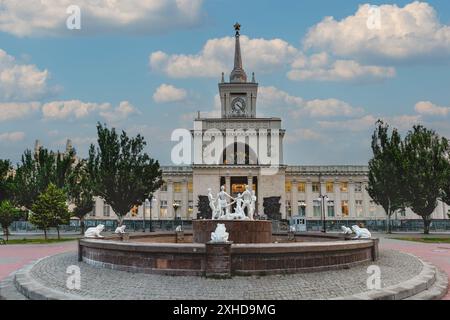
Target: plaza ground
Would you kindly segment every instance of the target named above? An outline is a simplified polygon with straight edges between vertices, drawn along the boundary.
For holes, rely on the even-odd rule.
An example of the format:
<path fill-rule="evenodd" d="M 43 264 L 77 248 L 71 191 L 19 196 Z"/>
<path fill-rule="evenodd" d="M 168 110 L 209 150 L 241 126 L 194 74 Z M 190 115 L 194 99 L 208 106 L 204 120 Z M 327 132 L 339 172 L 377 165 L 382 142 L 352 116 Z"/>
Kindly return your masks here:
<path fill-rule="evenodd" d="M 77 249 L 77 241 L 64 242 L 51 244 L 19 245 L 0 245 L 0 280 L 6 277 L 14 271 L 37 259 L 48 256 L 66 252 L 75 252 Z M 396 250 L 413 254 L 426 261 L 430 262 L 445 272 L 450 276 L 450 244 L 446 243 L 423 243 L 391 239 L 393 237 L 423 237 L 423 235 L 410 233 L 406 234 L 394 234 L 388 236 L 384 234 L 374 234 L 374 236 L 380 238 L 380 248 L 383 250 Z M 450 237 L 450 234 L 432 234 L 427 237 Z M 443 298 L 450 301 L 450 292 Z M 23 235 L 19 235 L 14 238 L 23 238 Z"/>

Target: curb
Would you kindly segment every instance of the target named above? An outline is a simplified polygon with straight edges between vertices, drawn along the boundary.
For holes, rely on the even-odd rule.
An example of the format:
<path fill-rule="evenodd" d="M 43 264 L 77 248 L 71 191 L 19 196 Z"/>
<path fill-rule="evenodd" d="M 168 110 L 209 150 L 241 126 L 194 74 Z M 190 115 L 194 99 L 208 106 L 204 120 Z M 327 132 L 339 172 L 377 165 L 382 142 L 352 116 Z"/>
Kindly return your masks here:
<path fill-rule="evenodd" d="M 446 274 L 438 270 L 435 266 L 430 263 L 426 262 L 414 255 L 408 254 L 418 259 L 423 265 L 421 272 L 416 276 L 404 282 L 378 290 L 373 290 L 349 296 L 343 296 L 331 299 L 332 300 L 402 300 L 406 299 L 413 300 L 432 300 L 439 299 L 446 295 L 448 288 L 448 278 Z"/>
<path fill-rule="evenodd" d="M 14 276 L 14 284 L 18 291 L 27 298 L 31 300 L 89 300 L 85 298 L 80 296 L 67 293 L 48 288 L 44 286 L 40 283 L 32 278 L 30 274 L 31 269 L 38 263 L 43 260 L 51 256 L 48 256 L 43 258 L 36 260 L 28 264 L 24 267 L 16 272 Z"/>

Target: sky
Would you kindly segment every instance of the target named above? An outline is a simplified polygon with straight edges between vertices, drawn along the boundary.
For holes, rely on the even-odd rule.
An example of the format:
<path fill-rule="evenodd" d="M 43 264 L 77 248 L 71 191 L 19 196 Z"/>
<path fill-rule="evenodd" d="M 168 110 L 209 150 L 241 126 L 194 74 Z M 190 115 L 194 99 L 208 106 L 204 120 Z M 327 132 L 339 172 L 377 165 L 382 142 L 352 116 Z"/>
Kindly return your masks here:
<path fill-rule="evenodd" d="M 282 117 L 285 130 L 285 164 L 300 165 L 366 164 L 371 155 L 370 140 L 376 119 L 382 119 L 405 134 L 415 124 L 422 124 L 437 131 L 441 135 L 450 137 L 450 3 L 446 1 L 327 1 L 323 0 L 299 1 L 249 0 L 131 0 L 125 1 L 103 0 L 0 0 L 0 157 L 17 162 L 25 149 L 32 148 L 36 139 L 52 150 L 64 150 L 66 140 L 71 139 L 79 155 L 86 156 L 89 145 L 96 140 L 96 123 L 101 122 L 133 135 L 142 134 L 148 143 L 146 151 L 165 165 L 171 165 L 170 153 L 175 143 L 170 140 L 172 130 L 179 128 L 191 129 L 198 110 L 205 116 L 218 116 L 218 85 L 222 71 L 228 77 L 232 68 L 234 49 L 234 22 L 241 23 L 241 42 L 244 68 L 249 76 L 255 71 L 258 88 L 257 115 Z M 73 5 L 80 9 L 80 16 L 74 17 Z M 80 29 L 73 28 L 80 20 Z"/>

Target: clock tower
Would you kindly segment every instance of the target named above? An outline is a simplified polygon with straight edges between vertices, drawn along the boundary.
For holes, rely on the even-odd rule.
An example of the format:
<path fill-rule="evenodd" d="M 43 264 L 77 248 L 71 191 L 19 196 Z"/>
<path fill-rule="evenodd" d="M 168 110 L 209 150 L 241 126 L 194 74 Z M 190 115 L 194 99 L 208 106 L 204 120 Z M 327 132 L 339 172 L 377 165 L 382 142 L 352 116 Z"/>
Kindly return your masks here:
<path fill-rule="evenodd" d="M 224 76 L 222 73 L 222 80 L 219 84 L 219 90 L 221 102 L 221 114 L 222 118 L 256 118 L 256 102 L 258 85 L 253 74 L 251 82 L 247 82 L 247 76 L 243 68 L 240 44 L 240 26 L 238 22 L 234 26 L 236 32 L 235 35 L 235 44 L 234 67 L 230 75 L 229 82 L 225 82 Z"/>

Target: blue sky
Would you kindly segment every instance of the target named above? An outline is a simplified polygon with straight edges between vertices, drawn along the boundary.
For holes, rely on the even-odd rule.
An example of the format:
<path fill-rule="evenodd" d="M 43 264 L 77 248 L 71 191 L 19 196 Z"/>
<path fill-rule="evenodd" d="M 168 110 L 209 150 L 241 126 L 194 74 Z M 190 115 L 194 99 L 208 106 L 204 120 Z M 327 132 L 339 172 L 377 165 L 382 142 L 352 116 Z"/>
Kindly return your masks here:
<path fill-rule="evenodd" d="M 47 1 L 47 6 L 35 0 L 16 1 L 4 0 L 0 6 L 0 157 L 17 161 L 24 150 L 33 146 L 36 139 L 52 149 L 63 149 L 65 140 L 71 137 L 80 155 L 86 155 L 90 143 L 95 140 L 95 123 L 101 121 L 134 134 L 142 133 L 149 143 L 148 152 L 165 164 L 170 164 L 170 133 L 177 128 L 191 128 L 193 118 L 197 110 L 212 116 L 217 114 L 217 84 L 222 71 L 228 76 L 231 69 L 233 49 L 233 24 L 238 20 L 242 26 L 243 63 L 248 75 L 255 71 L 259 84 L 258 111 L 261 116 L 281 116 L 287 132 L 284 162 L 291 164 L 365 164 L 370 156 L 370 137 L 375 120 L 381 117 L 404 132 L 415 123 L 422 123 L 450 137 L 450 64 L 450 4 L 446 1 L 413 2 L 409 1 L 371 1 L 370 5 L 380 5 L 380 24 L 378 29 L 369 29 L 365 22 L 373 12 L 361 1 L 297 1 L 153 0 L 127 1 L 127 5 L 100 0 Z M 68 30 L 65 25 L 67 17 L 66 8 L 72 4 L 79 5 L 81 12 L 81 30 Z"/>

